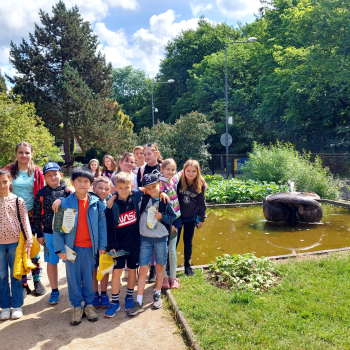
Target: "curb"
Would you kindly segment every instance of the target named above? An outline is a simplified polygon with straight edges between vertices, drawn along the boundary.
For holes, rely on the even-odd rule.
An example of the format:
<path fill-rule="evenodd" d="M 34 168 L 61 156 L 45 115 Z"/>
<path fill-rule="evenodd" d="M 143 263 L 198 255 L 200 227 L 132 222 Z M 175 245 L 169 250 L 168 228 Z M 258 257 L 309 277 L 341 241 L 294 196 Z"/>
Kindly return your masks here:
<path fill-rule="evenodd" d="M 177 303 L 173 295 L 169 289 L 166 289 L 166 294 L 172 305 L 175 313 L 184 330 L 186 334 L 186 336 L 191 345 L 192 349 L 197 350 L 202 350 L 200 346 L 198 344 L 194 336 L 194 332 L 192 330 L 190 326 L 187 322 L 183 314 L 179 308 Z"/>

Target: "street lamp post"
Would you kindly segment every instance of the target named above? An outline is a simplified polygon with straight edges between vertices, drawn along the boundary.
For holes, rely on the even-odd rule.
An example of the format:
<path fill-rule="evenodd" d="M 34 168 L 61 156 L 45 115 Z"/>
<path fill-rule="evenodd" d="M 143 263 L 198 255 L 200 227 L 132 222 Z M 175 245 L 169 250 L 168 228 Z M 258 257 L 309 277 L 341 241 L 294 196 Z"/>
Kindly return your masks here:
<path fill-rule="evenodd" d="M 227 47 L 229 44 L 242 43 L 249 43 L 257 41 L 257 38 L 253 37 L 251 37 L 247 39 L 249 40 L 244 41 L 240 41 L 228 42 L 225 46 L 225 92 L 226 112 L 226 135 L 225 139 L 226 147 L 226 173 L 227 179 L 229 176 L 229 158 L 228 131 L 228 90 L 227 77 L 228 79 L 227 70 Z"/>
<path fill-rule="evenodd" d="M 169 81 L 163 82 L 152 82 L 151 92 L 152 98 L 152 126 L 154 126 L 154 114 L 155 110 L 154 106 L 153 91 L 153 85 L 156 84 L 169 84 L 174 83 L 174 80 L 172 79 L 167 80 Z"/>

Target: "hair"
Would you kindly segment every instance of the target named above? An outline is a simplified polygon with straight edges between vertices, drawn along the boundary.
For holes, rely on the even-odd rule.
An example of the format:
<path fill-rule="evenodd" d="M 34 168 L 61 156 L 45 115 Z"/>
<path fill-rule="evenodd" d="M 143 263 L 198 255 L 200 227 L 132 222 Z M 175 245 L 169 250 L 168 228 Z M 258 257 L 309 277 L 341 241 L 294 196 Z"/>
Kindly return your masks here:
<path fill-rule="evenodd" d="M 142 150 L 143 152 L 144 148 L 143 146 L 136 146 L 135 148 L 134 146 L 133 152 L 135 155 L 136 150 Z"/>
<path fill-rule="evenodd" d="M 102 172 L 104 172 L 108 169 L 107 168 L 105 165 L 105 159 L 110 159 L 112 164 L 111 164 L 113 172 L 114 171 L 116 171 L 117 167 L 117 165 L 114 159 L 111 155 L 105 155 L 103 158 L 102 164 L 103 168 L 102 167 Z"/>
<path fill-rule="evenodd" d="M 17 159 L 14 163 L 10 164 L 10 166 L 9 167 L 12 178 L 16 179 L 19 170 L 18 165 L 18 161 Z M 31 150 L 31 154 L 33 154 L 33 146 L 29 143 L 24 141 L 19 143 L 15 145 L 15 153 L 17 153 L 19 147 L 23 146 L 24 147 L 29 147 Z M 35 165 L 32 159 L 31 159 L 28 164 L 28 176 L 30 177 L 35 170 Z"/>
<path fill-rule="evenodd" d="M 10 171 L 6 169 L 2 168 L 1 170 L 0 168 L 0 176 L 7 176 L 9 179 L 10 181 L 12 178 Z"/>
<path fill-rule="evenodd" d="M 167 165 L 171 164 L 175 166 L 175 169 L 177 169 L 177 165 L 174 159 L 170 158 L 166 159 L 162 162 L 161 168 L 164 169 L 168 166 Z"/>
<path fill-rule="evenodd" d="M 188 185 L 185 173 L 186 168 L 189 166 L 195 167 L 197 170 L 197 176 L 194 181 L 193 183 L 193 187 L 194 189 L 198 194 L 202 192 L 201 175 L 201 171 L 199 162 L 195 160 L 191 159 L 190 159 L 188 160 L 187 160 L 185 164 L 184 164 L 182 177 L 181 180 L 181 186 L 183 190 L 186 190 Z"/>
<path fill-rule="evenodd" d="M 109 178 L 106 176 L 100 176 L 96 178 L 95 179 L 93 186 L 96 187 L 98 183 L 105 183 L 110 185 L 111 187 L 111 182 Z"/>
<path fill-rule="evenodd" d="M 94 174 L 94 177 L 97 178 L 101 175 L 101 171 L 99 161 L 96 159 L 91 159 L 88 164 L 88 165 L 87 169 L 88 167 L 91 171 L 92 170 L 91 167 L 91 163 L 93 162 L 97 162 L 98 166 L 97 169 Z"/>
<path fill-rule="evenodd" d="M 157 161 L 158 163 L 162 163 L 163 162 L 163 158 L 159 150 L 159 147 L 157 143 L 148 143 L 143 146 L 145 151 L 145 149 L 149 149 L 153 151 L 154 152 L 158 152 Z"/>
<path fill-rule="evenodd" d="M 114 185 L 116 185 L 118 183 L 132 183 L 132 175 L 128 173 L 122 172 L 120 172 L 116 174 L 114 178 Z"/>
<path fill-rule="evenodd" d="M 78 167 L 72 171 L 71 178 L 72 182 L 73 181 L 79 177 L 87 178 L 91 181 L 89 182 L 92 183 L 94 182 L 94 174 L 91 170 L 91 169 L 84 167 Z"/>
<path fill-rule="evenodd" d="M 121 172 L 121 169 L 119 164 L 130 157 L 133 157 L 136 161 L 134 153 L 129 152 L 124 153 L 122 156 L 119 157 L 117 165 L 117 171 L 120 172 Z"/>

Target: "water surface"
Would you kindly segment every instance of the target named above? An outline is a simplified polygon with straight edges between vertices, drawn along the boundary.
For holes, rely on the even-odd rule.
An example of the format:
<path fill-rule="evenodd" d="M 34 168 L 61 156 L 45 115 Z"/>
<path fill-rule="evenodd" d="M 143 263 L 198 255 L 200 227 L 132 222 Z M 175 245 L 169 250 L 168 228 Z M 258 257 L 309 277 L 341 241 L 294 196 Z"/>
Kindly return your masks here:
<path fill-rule="evenodd" d="M 195 228 L 195 232 L 193 244 L 193 250 L 192 265 L 198 265 L 207 264 L 215 260 L 216 256 L 224 254 L 241 254 L 250 252 L 259 257 L 280 255 L 346 247 L 350 246 L 350 209 L 323 203 L 324 216 L 320 224 L 303 224 L 299 223 L 295 225 L 285 224 L 271 224 L 264 219 L 262 206 L 242 207 L 214 209 L 207 209 L 208 216 L 203 227 L 199 229 Z M 183 265 L 183 243 L 181 238 L 177 251 L 178 265 Z"/>

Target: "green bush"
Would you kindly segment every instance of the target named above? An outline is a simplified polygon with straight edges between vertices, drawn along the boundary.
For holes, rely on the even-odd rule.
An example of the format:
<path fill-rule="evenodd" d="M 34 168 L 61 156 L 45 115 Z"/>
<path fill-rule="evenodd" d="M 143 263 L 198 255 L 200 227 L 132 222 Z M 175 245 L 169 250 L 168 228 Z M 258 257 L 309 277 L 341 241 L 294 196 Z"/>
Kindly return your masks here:
<path fill-rule="evenodd" d="M 225 203 L 239 202 L 240 203 L 250 201 L 262 201 L 267 195 L 275 193 L 284 192 L 288 190 L 288 186 L 280 185 L 272 182 L 270 183 L 251 180 L 246 181 L 235 179 L 226 180 L 220 175 L 209 176 L 207 175 L 204 177 L 208 185 L 206 192 L 206 199 L 208 202 Z"/>
<path fill-rule="evenodd" d="M 256 293 L 267 289 L 272 286 L 277 284 L 279 279 L 275 271 L 273 262 L 264 257 L 258 258 L 251 253 L 241 255 L 235 254 L 231 256 L 227 254 L 215 258 L 218 261 L 209 265 L 209 278 L 213 281 L 220 287 L 225 287 L 231 289 L 237 289 L 240 291 L 249 291 Z"/>
<path fill-rule="evenodd" d="M 290 180 L 295 182 L 295 190 L 301 192 L 315 192 L 322 198 L 334 199 L 340 196 L 339 191 L 343 184 L 342 181 L 334 177 L 327 167 L 322 167 L 322 161 L 317 156 L 313 162 L 310 160 L 310 154 L 301 154 L 290 144 L 285 144 L 278 142 L 274 145 L 265 146 L 261 144 L 255 143 L 252 151 L 249 155 L 249 160 L 243 169 L 245 177 L 250 179 L 263 181 L 274 182 L 280 184 L 286 184 Z"/>

